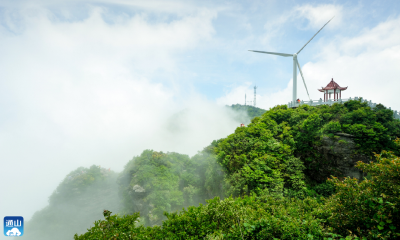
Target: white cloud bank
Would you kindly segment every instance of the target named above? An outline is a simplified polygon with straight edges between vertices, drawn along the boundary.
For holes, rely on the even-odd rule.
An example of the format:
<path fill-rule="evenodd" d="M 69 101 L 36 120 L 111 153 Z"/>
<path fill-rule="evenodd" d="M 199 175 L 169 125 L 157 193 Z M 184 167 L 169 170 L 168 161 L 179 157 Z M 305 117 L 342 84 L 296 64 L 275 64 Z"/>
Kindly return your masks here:
<path fill-rule="evenodd" d="M 398 99 L 398 94 L 400 87 L 400 18 L 393 18 L 385 21 L 372 28 L 368 29 L 364 28 L 360 33 L 352 37 L 346 37 L 340 36 L 313 42 L 318 45 L 317 49 L 322 49 L 317 53 L 314 61 L 305 63 L 302 68 L 311 99 L 316 100 L 323 98 L 323 94 L 316 89 L 326 86 L 332 78 L 340 85 L 344 87 L 348 86 L 348 89 L 342 93 L 342 98 L 359 96 L 371 100 L 376 103 L 381 103 L 388 107 L 400 111 L 400 102 Z M 291 100 L 292 94 L 292 81 L 291 79 L 286 88 L 278 92 L 270 93 L 264 93 L 267 91 L 258 91 L 257 99 L 258 107 L 267 109 L 280 104 L 285 104 Z M 224 96 L 218 99 L 219 104 L 233 104 L 232 99 L 244 99 L 244 92 L 252 92 L 252 86 L 248 85 L 243 85 L 232 89 Z M 300 74 L 298 73 L 297 89 L 299 98 L 306 100 L 308 99 Z M 319 19 L 312 20 L 311 25 L 319 24 Z M 307 11 L 315 12 L 308 6 L 306 6 Z M 340 27 L 346 27 L 345 22 Z"/>
<path fill-rule="evenodd" d="M 2 166 L 0 174 L 3 185 L 0 215 L 23 215 L 27 221 L 34 212 L 47 204 L 47 198 L 66 174 L 80 166 L 100 165 L 119 171 L 134 156 L 146 149 L 173 151 L 193 155 L 214 140 L 226 136 L 238 126 L 229 113 L 191 92 L 186 104 L 177 104 L 176 99 L 182 95 L 179 85 L 185 79 L 180 79 L 176 73 L 179 68 L 179 54 L 209 40 L 215 32 L 210 21 L 216 16 L 214 12 L 204 10 L 166 22 L 151 21 L 144 15 L 115 17 L 103 8 L 93 8 L 88 18 L 78 21 L 60 21 L 48 11 L 40 9 L 27 14 L 28 10 L 21 14 L 23 27 L 15 35 L 2 27 L 0 38 L 0 108 L 6 113 L 0 121 L 0 157 Z M 164 128 L 173 113 L 190 106 L 189 113 L 179 120 L 185 131 L 168 132 Z M 103 21 L 103 14 L 114 20 L 111 24 Z"/>
<path fill-rule="evenodd" d="M 192 91 L 185 95 L 182 86 L 189 86 L 181 76 L 179 57 L 188 51 L 213 41 L 215 33 L 212 22 L 218 12 L 182 5 L 180 7 L 191 9 L 189 14 L 181 14 L 174 19 L 157 21 L 144 14 L 114 16 L 107 8 L 92 8 L 88 17 L 81 20 L 61 21 L 49 11 L 36 8 L 32 11 L 26 8 L 15 18 L 16 12 L 4 12 L 7 25 L 15 34 L 0 26 L 0 107 L 5 117 L 0 118 L 0 177 L 3 184 L 0 216 L 20 214 L 29 219 L 32 213 L 47 204 L 47 198 L 67 173 L 80 166 L 101 165 L 118 171 L 134 155 L 140 154 L 144 149 L 150 149 L 193 154 L 214 140 L 226 136 L 234 130 L 237 124 L 228 113 L 215 106 Z M 309 62 L 302 66 L 312 100 L 323 96 L 317 89 L 327 84 L 332 77 L 342 86 L 350 86 L 341 96 L 362 96 L 400 111 L 400 103 L 397 98 L 400 72 L 400 18 L 385 21 L 350 38 L 341 36 L 313 42 L 321 50 L 313 62 Z M 267 109 L 290 101 L 292 93 L 292 81 L 288 79 L 287 88 L 267 94 L 265 89 L 258 89 L 257 106 Z M 304 5 L 290 11 L 309 18 L 309 28 L 319 28 L 321 20 L 316 13 L 323 10 L 329 16 L 333 11 L 343 11 L 340 7 L 330 5 L 317 8 Z M 252 101 L 253 93 L 253 84 L 247 83 L 232 90 L 216 101 L 221 105 L 243 103 L 245 92 Z M 328 25 L 339 29 L 345 27 L 343 13 L 339 12 L 335 18 L 339 25 L 333 22 Z M 302 100 L 307 98 L 300 76 L 298 76 L 298 95 Z M 171 120 L 170 115 L 186 107 L 190 107 L 184 115 L 176 120 Z M 145 5 L 143 8 L 156 8 L 161 5 Z M 175 128 L 166 130 L 165 126 L 171 126 L 171 121 Z M 297 21 L 295 17 L 281 21 Z M 179 103 L 184 97 L 188 99 L 184 104 Z M 103 16 L 107 16 L 109 23 L 104 21 Z"/>

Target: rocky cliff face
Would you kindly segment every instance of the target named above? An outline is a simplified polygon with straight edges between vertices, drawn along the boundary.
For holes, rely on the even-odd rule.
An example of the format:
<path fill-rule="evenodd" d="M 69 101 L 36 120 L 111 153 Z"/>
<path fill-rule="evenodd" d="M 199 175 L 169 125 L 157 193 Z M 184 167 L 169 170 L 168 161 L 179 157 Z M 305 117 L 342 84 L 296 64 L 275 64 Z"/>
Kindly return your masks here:
<path fill-rule="evenodd" d="M 356 178 L 362 180 L 365 174 L 354 166 L 359 161 L 366 162 L 370 162 L 372 159 L 368 156 L 361 154 L 356 154 L 357 148 L 353 135 L 337 133 L 334 137 L 325 137 L 321 138 L 322 144 L 318 149 L 328 163 L 325 167 L 330 168 L 324 170 L 330 170 L 334 173 L 336 173 L 332 175 L 339 177 L 349 177 Z"/>

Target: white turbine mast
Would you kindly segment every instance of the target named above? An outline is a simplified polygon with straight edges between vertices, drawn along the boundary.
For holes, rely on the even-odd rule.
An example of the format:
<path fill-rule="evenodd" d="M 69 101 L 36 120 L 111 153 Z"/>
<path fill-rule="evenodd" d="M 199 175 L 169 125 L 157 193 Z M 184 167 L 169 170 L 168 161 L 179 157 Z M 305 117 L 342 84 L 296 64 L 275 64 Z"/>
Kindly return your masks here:
<path fill-rule="evenodd" d="M 270 52 L 260 51 L 252 50 L 248 50 L 254 52 L 276 55 L 277 55 L 285 57 L 293 57 L 293 103 L 295 103 L 297 98 L 297 71 L 296 66 L 297 66 L 299 70 L 305 87 L 309 98 L 311 100 L 309 96 L 308 90 L 306 85 L 304 77 L 299 63 L 297 59 L 297 56 L 312 39 L 329 23 L 334 17 L 333 17 L 313 36 L 297 53 L 291 54 L 284 53 Z"/>

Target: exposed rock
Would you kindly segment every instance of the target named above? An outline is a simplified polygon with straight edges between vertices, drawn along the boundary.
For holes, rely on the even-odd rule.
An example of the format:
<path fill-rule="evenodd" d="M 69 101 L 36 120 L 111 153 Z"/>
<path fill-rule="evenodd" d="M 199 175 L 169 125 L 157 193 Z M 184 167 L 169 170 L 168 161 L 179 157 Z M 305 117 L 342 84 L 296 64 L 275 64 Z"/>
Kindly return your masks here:
<path fill-rule="evenodd" d="M 342 177 L 349 177 L 356 178 L 362 180 L 364 176 L 364 173 L 355 167 L 355 166 L 358 161 L 367 162 L 371 161 L 371 158 L 365 155 L 361 154 L 356 154 L 357 147 L 355 143 L 352 135 L 343 133 L 342 132 L 339 136 L 338 132 L 334 138 L 326 136 L 322 138 L 322 146 L 318 149 L 325 159 L 330 163 L 328 168 L 332 168 L 333 172 L 336 172 L 335 176 Z"/>
<path fill-rule="evenodd" d="M 345 137 L 351 138 L 355 138 L 356 137 L 350 134 L 339 132 L 333 134 L 335 135 Z"/>
<path fill-rule="evenodd" d="M 141 192 L 139 193 L 144 192 L 145 192 L 145 189 L 142 187 L 138 185 L 134 185 L 133 188 L 134 191 L 137 192 Z"/>

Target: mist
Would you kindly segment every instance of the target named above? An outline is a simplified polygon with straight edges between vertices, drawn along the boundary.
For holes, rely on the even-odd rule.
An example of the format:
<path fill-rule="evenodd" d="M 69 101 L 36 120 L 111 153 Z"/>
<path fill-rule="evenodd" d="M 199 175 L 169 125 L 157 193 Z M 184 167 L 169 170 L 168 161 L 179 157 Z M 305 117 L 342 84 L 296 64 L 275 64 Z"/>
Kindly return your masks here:
<path fill-rule="evenodd" d="M 22 216 L 28 222 L 36 212 L 48 208 L 49 198 L 70 173 L 81 167 L 88 168 L 94 165 L 118 174 L 130 160 L 147 149 L 185 154 L 191 158 L 214 140 L 227 137 L 242 123 L 248 124 L 250 120 L 245 113 L 235 112 L 224 106 L 244 102 L 244 96 L 253 101 L 253 86 L 257 85 L 257 106 L 266 109 L 290 101 L 292 90 L 292 64 L 286 59 L 249 53 L 248 49 L 282 52 L 295 52 L 333 15 L 337 16 L 302 52 L 299 58 L 312 100 L 322 97 L 316 89 L 326 85 L 332 78 L 343 87 L 349 86 L 342 98 L 360 96 L 400 111 L 400 104 L 397 98 L 400 57 L 400 19 L 394 1 L 389 4 L 376 4 L 372 7 L 344 2 L 314 4 L 305 2 L 288 9 L 288 2 L 246 3 L 231 1 L 221 4 L 210 1 L 110 1 L 106 0 L 72 1 L 7 1 L 0 2 L 0 163 L 0 179 L 3 185 L 0 208 L 0 216 Z M 111 196 L 98 204 L 99 212 L 84 219 L 89 223 L 102 218 L 102 208 L 108 208 L 115 213 L 119 211 L 117 195 Z M 298 94 L 300 99 L 308 99 L 298 75 Z M 60 212 L 66 212 L 70 205 L 59 202 Z M 91 193 L 83 193 L 88 199 L 103 192 Z M 76 208 L 70 215 L 78 214 L 80 208 Z"/>
<path fill-rule="evenodd" d="M 113 29 L 100 15 L 107 9 L 88 6 L 89 15 L 81 21 L 53 21 L 54 13 L 45 8 L 26 8 L 7 16 L 19 18 L 17 26 L 14 19 L 8 19 L 7 25 L 1 27 L 0 63 L 2 67 L 0 74 L 1 82 L 1 108 L 4 114 L 1 119 L 0 158 L 4 167 L 0 171 L 2 182 L 7 182 L 3 190 L 0 216 L 22 216 L 28 222 L 36 211 L 46 208 L 49 197 L 67 174 L 79 167 L 88 167 L 96 165 L 119 172 L 128 161 L 146 149 L 153 149 L 157 151 L 175 151 L 183 154 L 194 155 L 214 140 L 228 136 L 240 124 L 233 113 L 223 106 L 219 106 L 197 92 L 177 74 L 180 52 L 195 48 L 201 40 L 206 42 L 213 30 L 211 23 L 213 13 L 199 11 L 195 14 L 169 23 L 149 23 L 144 16 L 122 17 L 111 14 L 106 15 L 118 25 Z M 184 114 L 177 119 L 174 115 L 184 110 Z"/>

